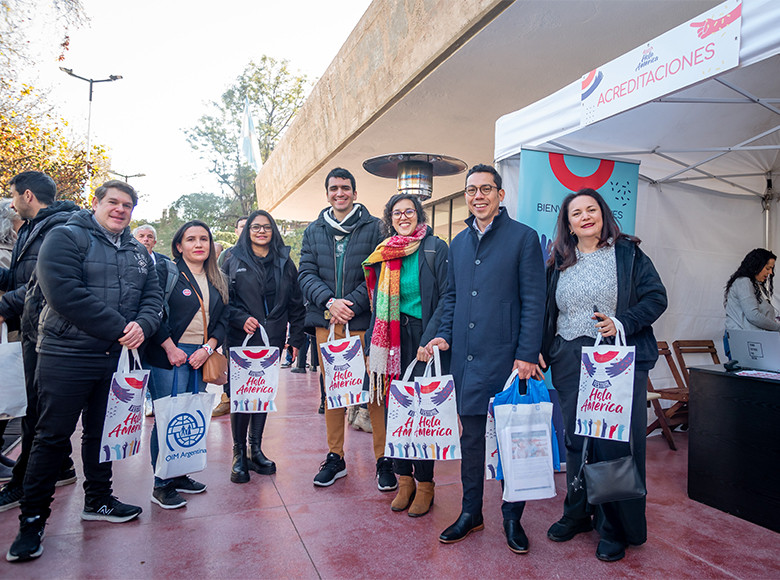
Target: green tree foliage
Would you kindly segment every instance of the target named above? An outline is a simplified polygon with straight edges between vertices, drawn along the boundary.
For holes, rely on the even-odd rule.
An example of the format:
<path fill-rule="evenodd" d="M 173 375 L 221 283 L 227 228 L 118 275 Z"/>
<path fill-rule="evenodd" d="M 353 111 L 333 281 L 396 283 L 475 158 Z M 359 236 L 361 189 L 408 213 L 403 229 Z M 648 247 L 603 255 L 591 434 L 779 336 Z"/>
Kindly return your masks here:
<path fill-rule="evenodd" d="M 188 221 L 197 219 L 205 222 L 212 228 L 222 228 L 226 225 L 224 216 L 228 209 L 229 201 L 224 196 L 208 193 L 194 193 L 183 195 L 174 202 L 171 207 L 179 217 L 182 223 Z"/>
<path fill-rule="evenodd" d="M 264 56 L 257 62 L 251 61 L 234 83 L 222 95 L 220 101 L 211 103 L 209 112 L 201 117 L 195 127 L 185 131 L 189 143 L 207 164 L 210 172 L 216 176 L 224 191 L 232 202 L 229 218 L 234 219 L 242 215 L 246 215 L 256 208 L 256 196 L 254 186 L 255 172 L 241 157 L 241 128 L 245 98 L 249 99 L 251 113 L 257 124 L 256 129 L 261 158 L 264 162 L 302 104 L 309 84 L 305 76 L 291 74 L 288 61 Z"/>

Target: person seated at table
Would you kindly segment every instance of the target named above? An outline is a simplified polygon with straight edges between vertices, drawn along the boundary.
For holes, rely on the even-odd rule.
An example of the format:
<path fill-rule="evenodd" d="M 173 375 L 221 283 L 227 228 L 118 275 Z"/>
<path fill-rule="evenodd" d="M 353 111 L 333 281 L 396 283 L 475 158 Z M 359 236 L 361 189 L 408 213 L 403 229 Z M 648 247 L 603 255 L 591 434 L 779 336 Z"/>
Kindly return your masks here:
<path fill-rule="evenodd" d="M 771 303 L 776 255 L 770 251 L 762 248 L 758 248 L 749 252 L 742 261 L 738 269 L 730 277 L 725 287 L 724 302 L 726 317 L 725 326 L 726 330 L 757 330 L 780 331 L 780 322 L 777 312 Z"/>

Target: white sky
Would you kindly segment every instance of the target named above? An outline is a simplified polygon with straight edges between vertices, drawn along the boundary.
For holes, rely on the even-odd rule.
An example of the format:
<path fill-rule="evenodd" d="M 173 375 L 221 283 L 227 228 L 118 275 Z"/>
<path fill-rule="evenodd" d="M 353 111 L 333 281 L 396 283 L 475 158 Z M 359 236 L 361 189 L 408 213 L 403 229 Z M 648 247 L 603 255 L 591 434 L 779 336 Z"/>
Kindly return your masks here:
<path fill-rule="evenodd" d="M 203 191 L 219 193 L 218 186 L 185 138 L 183 129 L 193 127 L 211 100 L 216 100 L 250 61 L 264 55 L 289 60 L 292 72 L 306 74 L 311 80 L 322 75 L 367 8 L 371 0 L 254 0 L 222 0 L 218 2 L 199 0 L 82 0 L 91 22 L 71 32 L 70 48 L 65 54 L 65 61 L 41 60 L 31 79 L 38 85 L 50 88 L 49 98 L 80 140 L 86 140 L 88 83 L 65 75 L 58 67 L 71 68 L 74 73 L 87 78 L 104 79 L 111 75 L 123 75 L 122 81 L 95 84 L 92 117 L 92 142 L 109 146 L 113 170 L 128 175 L 143 173 L 147 176 L 129 179 L 143 196 L 133 218 L 158 219 L 162 210 L 183 194 Z"/>

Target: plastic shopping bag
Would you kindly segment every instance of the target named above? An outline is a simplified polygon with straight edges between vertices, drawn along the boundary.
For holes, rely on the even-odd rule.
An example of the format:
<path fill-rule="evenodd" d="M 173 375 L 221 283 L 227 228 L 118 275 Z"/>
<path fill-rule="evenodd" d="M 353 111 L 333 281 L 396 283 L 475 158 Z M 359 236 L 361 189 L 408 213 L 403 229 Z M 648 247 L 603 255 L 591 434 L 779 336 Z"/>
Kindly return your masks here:
<path fill-rule="evenodd" d="M 2 322 L 2 329 L 0 337 L 0 372 L 0 419 L 7 419 L 26 416 L 27 400 L 21 342 L 9 342 L 7 324 Z"/>
<path fill-rule="evenodd" d="M 494 406 L 496 431 L 504 482 L 503 500 L 509 502 L 524 501 L 554 497 L 556 493 L 554 478 L 551 427 L 552 429 L 552 403 L 543 402 L 527 404 L 507 404 Z"/>
<path fill-rule="evenodd" d="M 278 348 L 270 346 L 266 331 L 261 324 L 260 330 L 265 346 L 257 347 L 246 346 L 252 334 L 247 334 L 242 346 L 230 348 L 229 356 L 230 360 L 230 389 L 231 411 L 241 413 L 273 412 L 277 410 L 275 403 L 275 398 L 277 393 L 280 365 L 280 353 Z"/>
<path fill-rule="evenodd" d="M 517 371 L 513 370 L 505 384 L 504 389 L 491 399 L 489 404 L 486 428 L 486 479 L 503 479 L 503 474 L 495 427 L 495 407 L 505 405 L 534 404 L 544 402 L 550 402 L 549 392 L 544 381 L 537 380 L 532 378 L 526 380 L 526 394 L 520 394 L 520 381 Z M 560 452 L 557 435 L 554 427 L 551 422 L 551 435 L 553 439 L 551 443 L 553 465 L 556 470 L 560 470 Z"/>
<path fill-rule="evenodd" d="M 141 434 L 145 389 L 149 379 L 150 371 L 142 368 L 137 351 L 123 347 L 118 363 L 117 370 L 113 375 L 108 398 L 101 442 L 100 462 L 116 461 L 130 457 L 138 453 L 141 445 Z M 136 369 L 131 371 L 131 353 Z"/>
<path fill-rule="evenodd" d="M 368 391 L 363 390 L 365 370 L 365 362 L 361 340 L 359 336 L 350 336 L 348 323 L 345 327 L 346 338 L 334 340 L 334 325 L 330 326 L 328 341 L 320 345 L 320 350 L 322 355 L 325 391 L 328 410 L 367 403 L 369 399 Z"/>
<path fill-rule="evenodd" d="M 201 471 L 206 468 L 206 442 L 214 400 L 214 394 L 198 392 L 199 383 L 197 370 L 191 372 L 190 376 L 195 383 L 195 387 L 192 393 L 178 394 L 178 368 L 174 366 L 174 377 L 171 395 L 154 401 L 155 415 L 159 448 L 159 452 L 156 464 L 155 476 L 163 479 L 167 479 Z"/>
<path fill-rule="evenodd" d="M 583 436 L 629 442 L 635 365 L 635 347 L 626 345 L 623 325 L 613 317 L 617 330 L 616 345 L 602 345 L 600 333 L 593 347 L 582 347 L 580 379 L 577 406 L 575 434 Z"/>

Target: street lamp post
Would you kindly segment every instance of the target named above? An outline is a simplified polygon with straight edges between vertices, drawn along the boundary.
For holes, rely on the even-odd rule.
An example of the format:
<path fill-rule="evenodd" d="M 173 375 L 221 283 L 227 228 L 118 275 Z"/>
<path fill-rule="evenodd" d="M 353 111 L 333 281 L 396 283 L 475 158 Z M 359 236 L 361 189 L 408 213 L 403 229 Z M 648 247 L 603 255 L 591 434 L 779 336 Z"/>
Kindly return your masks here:
<path fill-rule="evenodd" d="M 71 76 L 89 83 L 89 101 L 88 116 L 87 139 L 86 166 L 87 181 L 85 185 L 85 200 L 88 199 L 91 188 L 91 174 L 90 170 L 91 152 L 91 118 L 93 95 L 93 85 L 97 83 L 108 82 L 112 82 L 124 78 L 120 75 L 111 75 L 105 79 L 96 79 L 86 78 L 76 74 L 70 69 L 59 66 L 60 70 Z"/>
<path fill-rule="evenodd" d="M 130 175 L 123 174 L 112 170 L 108 170 L 108 172 L 119 177 L 123 178 L 125 182 L 129 182 L 129 178 L 143 177 L 147 176 L 143 173 L 134 174 Z"/>

